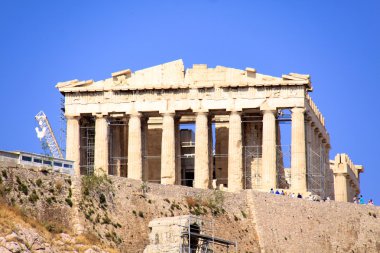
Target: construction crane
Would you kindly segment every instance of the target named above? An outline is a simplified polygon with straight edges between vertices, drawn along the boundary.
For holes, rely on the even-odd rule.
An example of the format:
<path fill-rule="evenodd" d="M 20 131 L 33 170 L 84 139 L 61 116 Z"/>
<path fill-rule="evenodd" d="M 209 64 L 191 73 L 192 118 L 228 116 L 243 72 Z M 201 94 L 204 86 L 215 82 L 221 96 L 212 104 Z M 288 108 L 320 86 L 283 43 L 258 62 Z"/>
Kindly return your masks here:
<path fill-rule="evenodd" d="M 35 118 L 38 123 L 39 127 L 34 128 L 36 129 L 37 136 L 40 140 L 41 141 L 44 137 L 45 139 L 50 151 L 54 158 L 59 158 L 63 159 L 63 156 L 61 150 L 55 137 L 47 117 L 43 111 L 40 111 L 35 117 Z"/>

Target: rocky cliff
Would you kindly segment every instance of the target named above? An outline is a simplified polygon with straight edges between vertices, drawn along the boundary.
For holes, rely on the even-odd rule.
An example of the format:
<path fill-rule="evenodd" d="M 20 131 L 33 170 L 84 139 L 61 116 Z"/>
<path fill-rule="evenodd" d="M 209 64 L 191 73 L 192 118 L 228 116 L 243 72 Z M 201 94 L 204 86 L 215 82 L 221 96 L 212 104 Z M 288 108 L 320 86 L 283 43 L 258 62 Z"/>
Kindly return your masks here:
<path fill-rule="evenodd" d="M 180 186 L 167 186 L 156 184 L 147 184 L 137 181 L 119 177 L 85 177 L 77 178 L 34 169 L 7 165 L 3 164 L 0 168 L 0 193 L 9 205 L 17 206 L 31 216 L 35 217 L 48 227 L 62 227 L 92 235 L 105 244 L 122 252 L 142 252 L 149 243 L 149 230 L 148 223 L 155 218 L 191 214 L 200 216 L 214 221 L 215 236 L 237 242 L 239 252 L 380 252 L 380 209 L 375 207 L 333 202 L 314 202 L 248 190 L 237 194 L 210 190 L 203 190 Z M 6 234 L 0 234 L 3 238 Z"/>

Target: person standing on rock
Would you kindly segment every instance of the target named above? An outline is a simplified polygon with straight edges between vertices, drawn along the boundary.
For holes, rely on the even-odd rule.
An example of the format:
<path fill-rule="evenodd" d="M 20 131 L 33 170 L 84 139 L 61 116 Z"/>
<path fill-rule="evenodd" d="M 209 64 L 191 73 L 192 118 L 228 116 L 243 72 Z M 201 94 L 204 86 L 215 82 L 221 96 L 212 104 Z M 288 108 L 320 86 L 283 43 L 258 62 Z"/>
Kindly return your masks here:
<path fill-rule="evenodd" d="M 359 202 L 359 204 L 364 204 L 364 199 L 362 195 L 360 195 Z"/>

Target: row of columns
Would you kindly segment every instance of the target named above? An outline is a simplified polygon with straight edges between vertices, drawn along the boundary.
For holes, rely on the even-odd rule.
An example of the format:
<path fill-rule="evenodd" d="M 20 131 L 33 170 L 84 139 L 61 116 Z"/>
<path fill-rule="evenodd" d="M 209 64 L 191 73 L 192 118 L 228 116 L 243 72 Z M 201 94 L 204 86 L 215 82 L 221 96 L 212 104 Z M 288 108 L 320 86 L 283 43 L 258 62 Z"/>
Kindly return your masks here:
<path fill-rule="evenodd" d="M 211 122 L 207 112 L 196 112 L 194 183 L 195 188 L 210 188 L 212 177 L 212 141 Z M 174 113 L 164 113 L 162 123 L 161 172 L 161 184 L 180 184 L 180 172 L 181 168 L 180 159 L 176 159 L 176 154 L 180 154 L 179 135 L 179 123 Z M 243 180 L 244 176 L 243 165 L 243 144 L 241 112 L 237 111 L 231 111 L 229 118 L 228 157 L 228 187 L 230 191 L 237 191 L 244 188 Z M 291 155 L 292 165 L 292 179 L 291 184 L 294 191 L 301 192 L 306 192 L 306 163 L 305 140 L 304 108 L 292 108 L 292 151 Z M 263 118 L 262 167 L 263 188 L 269 189 L 278 187 L 276 165 L 276 110 L 263 110 Z M 128 178 L 144 180 L 143 169 L 143 150 L 145 143 L 143 136 L 142 113 L 134 113 L 129 116 L 128 149 Z M 95 124 L 95 155 L 94 168 L 96 174 L 103 174 L 108 172 L 108 124 L 105 116 L 97 114 Z M 74 160 L 75 174 L 80 175 L 79 164 L 80 157 L 79 150 L 80 143 L 79 128 L 79 117 L 67 117 L 67 159 Z"/>
<path fill-rule="evenodd" d="M 329 168 L 329 155 L 330 145 L 328 141 L 324 136 L 321 131 L 310 116 L 306 120 L 306 139 L 307 143 L 306 148 L 307 148 L 306 153 L 308 158 L 307 163 L 307 167 L 309 171 L 306 172 L 312 177 L 317 173 L 323 173 L 323 178 L 320 178 L 320 180 L 313 180 L 307 182 L 307 189 L 321 190 L 321 194 L 325 197 L 331 197 L 334 195 L 333 182 L 333 177 L 332 172 Z"/>

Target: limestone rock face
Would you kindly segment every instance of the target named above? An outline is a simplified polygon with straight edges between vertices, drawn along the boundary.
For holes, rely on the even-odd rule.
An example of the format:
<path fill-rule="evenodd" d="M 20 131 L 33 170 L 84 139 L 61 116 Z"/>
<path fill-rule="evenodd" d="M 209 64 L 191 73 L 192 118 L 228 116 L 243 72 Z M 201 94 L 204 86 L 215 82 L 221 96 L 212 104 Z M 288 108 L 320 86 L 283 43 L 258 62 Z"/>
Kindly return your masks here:
<path fill-rule="evenodd" d="M 71 252 L 83 252 L 81 251 L 83 248 L 85 253 L 104 253 L 108 252 L 94 245 L 90 246 L 84 245 L 73 237 L 68 234 L 62 233 L 56 236 L 51 240 L 41 235 L 37 230 L 32 228 L 28 228 L 18 224 L 16 224 L 13 232 L 7 235 L 0 237 L 0 253 L 13 253 L 20 252 L 27 253 L 31 252 L 48 253 Z"/>

